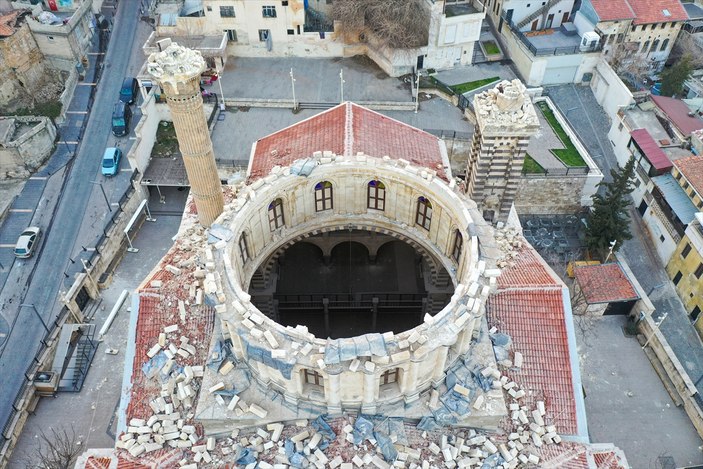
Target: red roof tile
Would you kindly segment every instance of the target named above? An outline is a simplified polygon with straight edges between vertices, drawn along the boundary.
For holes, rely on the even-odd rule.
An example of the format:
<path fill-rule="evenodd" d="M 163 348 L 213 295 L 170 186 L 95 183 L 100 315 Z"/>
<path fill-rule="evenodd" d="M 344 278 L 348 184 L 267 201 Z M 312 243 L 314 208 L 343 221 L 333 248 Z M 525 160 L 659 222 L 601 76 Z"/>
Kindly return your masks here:
<path fill-rule="evenodd" d="M 647 159 L 657 171 L 668 171 L 673 167 L 671 160 L 657 144 L 648 131 L 649 130 L 643 128 L 634 130 L 630 133 L 632 138 L 637 144 L 644 154 Z"/>
<path fill-rule="evenodd" d="M 85 466 L 85 469 L 109 469 L 110 464 L 113 458 L 107 457 L 96 457 L 92 456 L 87 459 Z"/>
<path fill-rule="evenodd" d="M 688 19 L 688 14 L 679 0 L 628 0 L 635 14 L 634 24 L 643 24 L 682 21 Z"/>
<path fill-rule="evenodd" d="M 542 260 L 531 247 L 524 247 L 514 259 L 514 265 L 504 269 L 498 279 L 498 288 L 540 286 L 556 286 L 560 284 L 552 277 L 551 270 L 547 268 Z"/>
<path fill-rule="evenodd" d="M 618 302 L 639 299 L 639 295 L 636 292 L 632 283 L 627 276 L 619 263 L 610 263 L 608 264 L 579 266 L 574 269 L 575 277 L 585 296 L 587 303 L 592 304 L 601 303 Z"/>
<path fill-rule="evenodd" d="M 589 466 L 587 454 L 588 449 L 585 445 L 577 443 L 565 441 L 558 445 L 543 445 L 539 450 L 541 460 L 540 461 L 539 467 L 545 469 L 593 469 Z"/>
<path fill-rule="evenodd" d="M 438 171 L 437 175 L 443 179 L 447 180 L 439 141 L 437 137 L 408 125 L 352 103 L 347 102 L 260 139 L 256 142 L 249 175 L 250 181 L 266 176 L 275 165 L 286 166 L 299 159 L 311 157 L 314 152 L 329 150 L 336 154 L 352 157 L 358 152 L 377 157 L 388 156 L 395 159 L 406 159 L 414 165 Z"/>
<path fill-rule="evenodd" d="M 689 115 L 690 110 L 686 104 L 681 100 L 669 97 L 652 95 L 651 99 L 671 121 L 674 125 L 684 136 L 688 136 L 694 131 L 703 128 L 703 121 L 697 117 Z"/>
<path fill-rule="evenodd" d="M 635 18 L 635 14 L 627 1 L 628 0 L 591 0 L 591 3 L 598 16 L 601 21 L 610 21 L 627 19 L 631 19 Z"/>
<path fill-rule="evenodd" d="M 619 456 L 615 451 L 597 452 L 593 451 L 593 457 L 596 464 L 596 469 L 626 469 L 629 467 L 621 460 Z"/>
<path fill-rule="evenodd" d="M 679 170 L 684 176 L 689 183 L 699 195 L 703 196 L 703 156 L 698 155 L 684 158 L 678 160 L 674 163 Z"/>
<path fill-rule="evenodd" d="M 5 37 L 12 36 L 16 30 L 16 23 L 17 17 L 24 11 L 20 10 L 14 10 L 6 14 L 0 16 L 0 37 Z"/>
<path fill-rule="evenodd" d="M 523 353 L 524 359 L 523 367 L 515 372 L 511 370 L 506 374 L 528 392 L 523 404 L 533 407 L 539 399 L 545 401 L 547 409 L 547 420 L 553 422 L 560 434 L 574 435 L 578 433 L 576 409 L 569 346 L 566 328 L 562 288 L 543 288 L 531 290 L 520 289 L 499 291 L 488 299 L 487 310 L 489 323 L 512 337 L 514 349 Z"/>

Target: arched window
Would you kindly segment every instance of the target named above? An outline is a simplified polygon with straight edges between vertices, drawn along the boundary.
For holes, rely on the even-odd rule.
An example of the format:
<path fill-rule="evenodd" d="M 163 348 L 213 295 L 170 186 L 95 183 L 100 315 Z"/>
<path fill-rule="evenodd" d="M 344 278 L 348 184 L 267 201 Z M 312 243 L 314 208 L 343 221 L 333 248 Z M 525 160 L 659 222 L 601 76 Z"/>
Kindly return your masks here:
<path fill-rule="evenodd" d="M 373 180 L 368 183 L 368 192 L 367 207 L 371 209 L 380 210 L 385 210 L 385 186 L 382 182 L 377 180 Z"/>
<path fill-rule="evenodd" d="M 651 52 L 656 52 L 659 46 L 659 39 L 655 39 L 652 43 L 652 45 L 650 51 Z"/>
<path fill-rule="evenodd" d="M 650 41 L 648 40 L 646 41 L 645 41 L 643 46 L 641 52 L 645 54 L 648 53 L 650 44 Z"/>
<path fill-rule="evenodd" d="M 669 39 L 668 38 L 663 41 L 661 46 L 660 51 L 665 51 L 667 48 L 669 43 Z"/>
<path fill-rule="evenodd" d="M 460 258 L 463 246 L 463 238 L 458 228 L 455 232 L 454 240 L 454 244 L 452 252 L 452 257 L 458 264 Z"/>
<path fill-rule="evenodd" d="M 327 181 L 323 181 L 315 185 L 315 203 L 316 211 L 318 212 L 333 209 L 333 197 L 332 184 Z"/>
<path fill-rule="evenodd" d="M 429 230 L 431 221 L 432 213 L 432 205 L 430 201 L 424 197 L 418 197 L 416 216 L 416 224 L 417 224 L 427 230 Z"/>
<path fill-rule="evenodd" d="M 246 263 L 250 258 L 246 237 L 245 233 L 242 233 L 238 243 L 241 257 L 243 263 Z"/>
<path fill-rule="evenodd" d="M 270 230 L 273 231 L 285 225 L 283 210 L 283 201 L 279 198 L 271 202 L 268 208 L 268 215 L 270 226 Z"/>

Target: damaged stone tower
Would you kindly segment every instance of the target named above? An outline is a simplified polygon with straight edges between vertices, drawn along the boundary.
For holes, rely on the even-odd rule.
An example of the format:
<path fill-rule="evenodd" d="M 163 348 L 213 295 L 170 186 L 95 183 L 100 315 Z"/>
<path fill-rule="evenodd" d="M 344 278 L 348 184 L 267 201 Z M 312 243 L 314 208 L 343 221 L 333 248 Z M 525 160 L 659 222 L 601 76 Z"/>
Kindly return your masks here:
<path fill-rule="evenodd" d="M 164 92 L 171 114 L 191 189 L 196 206 L 200 223 L 208 228 L 222 212 L 224 203 L 220 180 L 218 175 L 210 136 L 203 109 L 203 104 L 200 88 L 200 77 L 206 67 L 205 62 L 200 53 L 173 43 L 164 50 L 149 56 L 148 72 L 157 80 Z"/>
<path fill-rule="evenodd" d="M 466 192 L 481 208 L 485 219 L 492 222 L 506 219 L 516 194 L 529 138 L 539 130 L 539 122 L 532 103 L 525 87 L 518 79 L 500 82 L 495 88 L 478 94 L 474 96 L 474 109 L 477 121 L 466 172 Z"/>

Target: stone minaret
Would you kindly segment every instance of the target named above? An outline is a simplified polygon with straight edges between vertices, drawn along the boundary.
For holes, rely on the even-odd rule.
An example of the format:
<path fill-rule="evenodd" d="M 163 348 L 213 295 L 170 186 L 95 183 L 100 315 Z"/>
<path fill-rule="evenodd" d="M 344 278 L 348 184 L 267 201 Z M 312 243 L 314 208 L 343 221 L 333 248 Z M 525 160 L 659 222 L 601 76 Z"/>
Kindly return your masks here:
<path fill-rule="evenodd" d="M 208 228 L 222 212 L 224 201 L 208 128 L 204 113 L 200 85 L 201 74 L 206 68 L 205 62 L 200 53 L 173 43 L 164 50 L 149 56 L 148 71 L 159 83 L 164 92 L 171 114 L 191 189 L 196 206 L 200 223 Z"/>
<path fill-rule="evenodd" d="M 539 129 L 539 122 L 532 103 L 525 87 L 518 79 L 510 81 L 503 81 L 494 88 L 474 96 L 474 110 L 477 122 L 468 161 L 466 173 L 466 192 L 481 208 L 486 219 L 490 221 L 505 220 L 515 197 L 529 140 Z"/>

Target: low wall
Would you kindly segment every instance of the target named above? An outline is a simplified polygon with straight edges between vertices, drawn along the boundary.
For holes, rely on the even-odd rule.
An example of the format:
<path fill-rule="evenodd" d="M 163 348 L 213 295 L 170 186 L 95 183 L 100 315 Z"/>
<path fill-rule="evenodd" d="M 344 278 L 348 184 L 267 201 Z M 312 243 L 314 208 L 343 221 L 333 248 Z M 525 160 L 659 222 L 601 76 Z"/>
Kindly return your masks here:
<path fill-rule="evenodd" d="M 223 101 L 226 106 L 233 107 L 246 107 L 269 108 L 275 108 L 294 109 L 294 104 L 292 99 L 269 99 L 247 98 L 225 98 Z M 409 101 L 405 102 L 385 101 L 356 101 L 355 103 L 373 110 L 396 110 L 415 111 L 415 103 Z M 298 105 L 302 104 L 298 101 Z"/>
<path fill-rule="evenodd" d="M 0 142 L 0 179 L 9 178 L 21 178 L 26 177 L 42 165 L 50 156 L 53 149 L 57 131 L 55 126 L 50 119 L 42 116 L 13 116 L 11 117 L 0 117 L 0 120 L 9 122 L 7 140 Z M 17 137 L 13 135 L 17 126 L 32 124 L 32 128 L 25 131 Z"/>
<path fill-rule="evenodd" d="M 652 350 L 661 364 L 668 377 L 671 381 L 683 404 L 684 409 L 696 429 L 699 436 L 703 439 L 703 410 L 700 403 L 701 399 L 695 386 L 685 369 L 678 359 L 655 323 L 650 314 L 645 314 L 643 319 L 639 321 L 638 326 L 640 332 L 648 342 L 647 346 Z"/>
<path fill-rule="evenodd" d="M 67 111 L 74 94 L 76 85 L 78 80 L 78 73 L 73 67 L 68 73 L 68 77 L 64 85 L 64 90 L 61 95 L 59 99 L 62 105 L 61 112 L 60 116 L 55 120 L 58 124 L 62 123 L 65 119 L 65 114 Z"/>
<path fill-rule="evenodd" d="M 582 207 L 582 193 L 588 177 L 586 174 L 569 176 L 553 176 L 537 174 L 522 175 L 518 183 L 518 187 L 514 202 L 516 210 L 520 215 L 531 214 L 561 214 L 578 212 Z"/>

